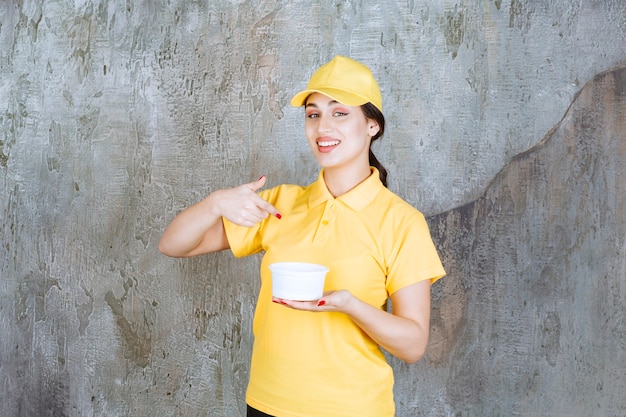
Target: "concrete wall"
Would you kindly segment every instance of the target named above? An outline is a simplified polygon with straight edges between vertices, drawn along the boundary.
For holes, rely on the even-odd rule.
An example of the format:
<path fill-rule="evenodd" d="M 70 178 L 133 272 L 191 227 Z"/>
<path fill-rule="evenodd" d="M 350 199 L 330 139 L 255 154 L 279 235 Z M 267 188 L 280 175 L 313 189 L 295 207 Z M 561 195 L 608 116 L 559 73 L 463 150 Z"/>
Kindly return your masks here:
<path fill-rule="evenodd" d="M 243 413 L 258 258 L 237 260 L 227 253 L 176 261 L 157 254 L 156 246 L 162 230 L 178 211 L 214 190 L 267 175 L 271 186 L 284 182 L 309 183 L 318 171 L 303 139 L 301 111 L 287 105 L 315 68 L 339 52 L 368 63 L 380 80 L 389 129 L 375 150 L 390 171 L 390 187 L 426 214 L 450 275 L 435 285 L 431 345 L 426 358 L 410 367 L 396 361 L 398 416 L 626 415 L 626 294 L 626 168 L 626 3 L 619 0 L 587 1 L 375 1 L 30 1 L 0 2 L 0 399 L 1 416 L 237 416 Z"/>

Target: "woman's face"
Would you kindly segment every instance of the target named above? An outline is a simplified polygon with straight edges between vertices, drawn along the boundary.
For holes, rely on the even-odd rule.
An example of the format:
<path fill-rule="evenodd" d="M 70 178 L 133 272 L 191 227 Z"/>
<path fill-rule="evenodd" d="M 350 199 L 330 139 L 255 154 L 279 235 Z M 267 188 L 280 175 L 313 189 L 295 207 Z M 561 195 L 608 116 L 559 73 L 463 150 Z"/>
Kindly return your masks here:
<path fill-rule="evenodd" d="M 366 118 L 361 108 L 344 105 L 321 93 L 313 93 L 307 100 L 305 106 L 306 117 L 305 122 L 305 133 L 312 151 L 320 166 L 324 168 L 369 167 L 369 150 L 371 139 L 378 131 L 379 127 L 376 121 Z"/>

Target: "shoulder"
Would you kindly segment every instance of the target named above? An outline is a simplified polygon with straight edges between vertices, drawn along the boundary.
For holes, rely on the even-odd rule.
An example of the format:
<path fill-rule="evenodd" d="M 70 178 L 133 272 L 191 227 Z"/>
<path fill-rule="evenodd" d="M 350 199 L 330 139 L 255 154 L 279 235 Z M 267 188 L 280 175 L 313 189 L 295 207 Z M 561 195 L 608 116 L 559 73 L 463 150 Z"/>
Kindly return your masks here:
<path fill-rule="evenodd" d="M 392 217 L 406 219 L 414 218 L 417 220 L 424 219 L 424 216 L 421 211 L 414 207 L 392 191 L 386 188 L 382 188 L 373 205 L 376 210 L 383 210 L 386 216 L 384 217 Z"/>
<path fill-rule="evenodd" d="M 273 204 L 286 200 L 291 201 L 296 201 L 302 198 L 307 198 L 310 192 L 311 186 L 312 185 L 304 186 L 293 184 L 282 184 L 272 188 L 260 191 L 259 194 L 265 200 Z"/>
<path fill-rule="evenodd" d="M 370 210 L 372 210 L 367 217 L 374 219 L 378 219 L 376 222 L 379 236 L 388 236 L 392 240 L 387 242 L 392 247 L 396 247 L 401 241 L 416 239 L 423 239 L 430 235 L 429 226 L 423 213 L 396 194 L 386 188 L 379 193 L 371 206 Z"/>

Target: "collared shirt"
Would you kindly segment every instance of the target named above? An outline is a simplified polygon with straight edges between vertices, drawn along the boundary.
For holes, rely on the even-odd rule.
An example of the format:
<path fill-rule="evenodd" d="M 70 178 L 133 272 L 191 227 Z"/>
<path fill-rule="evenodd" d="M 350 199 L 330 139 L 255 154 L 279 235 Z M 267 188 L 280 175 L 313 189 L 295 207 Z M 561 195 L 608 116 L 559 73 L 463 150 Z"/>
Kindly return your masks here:
<path fill-rule="evenodd" d="M 260 192 L 261 197 L 275 206 L 283 216 L 281 220 L 269 217 L 252 228 L 237 226 L 224 219 L 225 228 L 232 252 L 239 257 L 265 251 L 261 265 L 261 287 L 255 314 L 253 329 L 255 338 L 247 397 L 248 403 L 255 408 L 271 415 L 291 417 L 323 416 L 332 417 L 361 415 L 387 417 L 394 415 L 392 371 L 376 343 L 370 338 L 343 313 L 331 312 L 317 313 L 292 310 L 271 302 L 271 272 L 268 267 L 271 263 L 292 261 L 322 264 L 330 268 L 326 278 L 325 291 L 346 289 L 363 301 L 383 310 L 389 296 L 401 288 L 425 280 L 433 282 L 445 274 L 422 214 L 382 185 L 377 170 L 372 168 L 373 174 L 353 189 L 337 198 L 332 197 L 326 186 L 321 172 L 317 181 L 309 186 L 283 185 Z"/>

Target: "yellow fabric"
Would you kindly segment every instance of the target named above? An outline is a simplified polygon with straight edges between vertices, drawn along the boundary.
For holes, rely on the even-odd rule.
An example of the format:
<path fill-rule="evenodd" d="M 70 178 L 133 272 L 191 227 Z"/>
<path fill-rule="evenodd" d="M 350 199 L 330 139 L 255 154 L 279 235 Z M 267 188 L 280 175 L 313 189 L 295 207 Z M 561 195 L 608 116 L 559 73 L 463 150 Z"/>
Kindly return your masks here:
<path fill-rule="evenodd" d="M 265 251 L 261 266 L 261 286 L 253 327 L 255 337 L 248 390 L 246 400 L 254 408 L 277 417 L 341 417 L 352 416 L 393 417 L 394 411 L 392 371 L 376 343 L 365 334 L 343 313 L 315 313 L 292 310 L 271 301 L 271 274 L 268 265 L 274 262 L 297 261 L 323 264 L 331 268 L 326 279 L 325 291 L 346 289 L 362 300 L 380 308 L 384 306 L 389 295 L 404 287 L 427 279 L 433 282 L 445 274 L 422 214 L 384 187 L 375 168 L 372 176 L 349 192 L 335 199 L 326 188 L 321 172 L 317 182 L 306 187 L 285 185 L 260 192 L 261 196 L 275 206 L 282 215 L 281 221 L 271 216 L 252 229 L 238 226 L 224 220 L 225 228 L 232 252 L 238 257 Z"/>
<path fill-rule="evenodd" d="M 316 92 L 326 95 L 348 106 L 359 106 L 370 102 L 382 112 L 382 98 L 379 87 L 370 69 L 362 63 L 343 56 L 337 55 L 330 61 L 319 68 L 312 76 L 309 81 L 306 89 L 294 95 L 291 101 L 291 106 L 298 107 L 303 105 L 309 95 Z"/>

